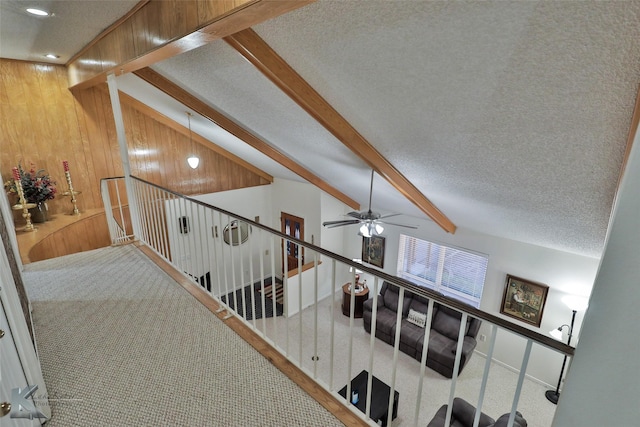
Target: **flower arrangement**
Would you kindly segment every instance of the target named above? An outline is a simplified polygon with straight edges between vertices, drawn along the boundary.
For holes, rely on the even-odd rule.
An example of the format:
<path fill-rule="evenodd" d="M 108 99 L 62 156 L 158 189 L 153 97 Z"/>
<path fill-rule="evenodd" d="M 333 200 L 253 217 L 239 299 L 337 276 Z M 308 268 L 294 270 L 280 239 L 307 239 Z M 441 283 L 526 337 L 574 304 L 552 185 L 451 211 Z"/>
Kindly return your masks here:
<path fill-rule="evenodd" d="M 18 167 L 19 173 L 25 199 L 28 203 L 34 203 L 39 204 L 48 200 L 54 199 L 56 192 L 55 183 L 45 171 L 45 169 L 35 170 L 35 165 L 31 164 L 31 170 L 25 171 L 20 164 Z M 17 194 L 15 181 L 11 180 L 4 183 L 4 187 L 11 193 Z"/>

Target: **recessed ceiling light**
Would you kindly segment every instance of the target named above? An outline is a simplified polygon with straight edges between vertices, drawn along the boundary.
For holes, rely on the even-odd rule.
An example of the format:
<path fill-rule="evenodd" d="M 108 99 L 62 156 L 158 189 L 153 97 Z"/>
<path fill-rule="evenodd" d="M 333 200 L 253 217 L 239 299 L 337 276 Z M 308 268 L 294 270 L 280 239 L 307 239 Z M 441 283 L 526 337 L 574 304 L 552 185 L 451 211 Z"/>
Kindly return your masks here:
<path fill-rule="evenodd" d="M 35 8 L 29 8 L 25 10 L 32 15 L 41 16 L 49 16 L 49 13 L 43 10 Z"/>
<path fill-rule="evenodd" d="M 59 55 L 51 54 L 47 54 L 44 56 L 50 59 L 59 59 L 60 57 Z"/>

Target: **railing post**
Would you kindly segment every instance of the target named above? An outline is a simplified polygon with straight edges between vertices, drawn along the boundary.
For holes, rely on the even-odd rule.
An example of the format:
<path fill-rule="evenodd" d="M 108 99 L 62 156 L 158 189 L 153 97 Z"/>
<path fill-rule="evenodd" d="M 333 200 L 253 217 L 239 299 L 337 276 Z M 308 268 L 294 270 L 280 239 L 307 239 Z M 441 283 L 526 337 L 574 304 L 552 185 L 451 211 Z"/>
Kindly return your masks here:
<path fill-rule="evenodd" d="M 125 177 L 125 184 L 129 198 L 130 213 L 134 235 L 137 239 L 140 235 L 141 228 L 140 226 L 138 212 L 138 204 L 132 186 L 131 173 L 124 124 L 117 86 L 114 74 L 108 74 L 107 80 L 110 97 L 115 124 L 118 143 L 119 145 L 120 155 Z"/>

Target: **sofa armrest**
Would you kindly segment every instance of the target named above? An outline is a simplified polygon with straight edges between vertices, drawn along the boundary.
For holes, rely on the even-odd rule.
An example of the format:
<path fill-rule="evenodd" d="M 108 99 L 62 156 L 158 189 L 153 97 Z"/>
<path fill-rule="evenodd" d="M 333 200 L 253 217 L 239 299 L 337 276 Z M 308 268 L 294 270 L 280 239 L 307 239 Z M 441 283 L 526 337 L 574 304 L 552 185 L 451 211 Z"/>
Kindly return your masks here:
<path fill-rule="evenodd" d="M 452 410 L 452 416 L 456 419 L 463 425 L 468 426 L 472 426 L 475 418 L 476 408 L 472 405 L 463 399 L 459 398 L 454 398 Z M 496 421 L 484 413 L 481 413 L 479 423 L 479 427 L 485 427 L 491 425 Z"/>
<path fill-rule="evenodd" d="M 469 354 L 474 350 L 477 345 L 477 343 L 476 339 L 468 336 L 465 336 L 463 340 L 462 351 L 463 356 L 465 356 Z M 456 355 L 457 346 L 456 344 L 452 349 L 451 352 Z"/>
<path fill-rule="evenodd" d="M 363 304 L 363 310 L 371 312 L 373 308 L 373 304 L 374 300 L 373 298 L 368 298 Z M 381 296 L 379 295 L 378 294 L 377 303 L 377 308 L 378 310 L 383 307 L 384 307 L 384 302 Z"/>

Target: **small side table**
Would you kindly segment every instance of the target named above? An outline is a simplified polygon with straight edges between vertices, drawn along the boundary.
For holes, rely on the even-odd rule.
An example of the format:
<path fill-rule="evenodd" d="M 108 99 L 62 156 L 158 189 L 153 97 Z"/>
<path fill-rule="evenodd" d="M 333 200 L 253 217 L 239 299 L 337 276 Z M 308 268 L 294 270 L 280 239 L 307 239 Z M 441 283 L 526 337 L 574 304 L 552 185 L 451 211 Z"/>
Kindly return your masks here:
<path fill-rule="evenodd" d="M 355 293 L 354 318 L 363 318 L 363 305 L 365 301 L 369 298 L 369 288 L 364 286 L 362 283 L 358 283 L 358 285 L 363 287 L 363 290 Z M 342 309 L 343 315 L 350 316 L 351 291 L 350 288 L 351 282 L 347 282 L 342 286 L 343 292 L 343 296 Z"/>

